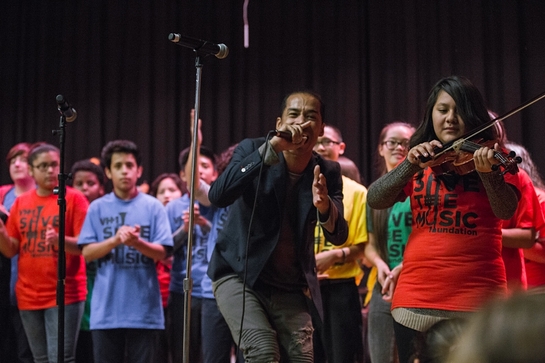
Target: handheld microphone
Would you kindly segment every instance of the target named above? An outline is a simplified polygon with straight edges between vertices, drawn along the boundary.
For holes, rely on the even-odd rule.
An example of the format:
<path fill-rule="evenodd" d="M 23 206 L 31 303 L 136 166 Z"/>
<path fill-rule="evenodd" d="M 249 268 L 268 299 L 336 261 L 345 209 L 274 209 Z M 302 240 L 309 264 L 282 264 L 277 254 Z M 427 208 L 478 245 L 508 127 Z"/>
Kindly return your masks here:
<path fill-rule="evenodd" d="M 226 58 L 229 53 L 228 47 L 224 44 L 216 44 L 203 40 L 193 38 L 189 37 L 176 33 L 169 33 L 168 39 L 172 42 L 178 45 L 190 48 L 196 51 L 207 55 L 210 54 L 214 55 L 216 58 L 221 59 Z"/>
<path fill-rule="evenodd" d="M 282 138 L 290 142 L 292 142 L 292 135 L 290 132 L 286 131 L 277 130 L 273 130 L 273 131 L 275 134 L 275 136 Z"/>
<path fill-rule="evenodd" d="M 64 96 L 60 94 L 56 96 L 56 100 L 58 105 L 58 109 L 61 114 L 65 117 L 66 122 L 70 122 L 74 121 L 77 117 L 77 113 L 75 109 L 71 107 L 71 106 L 64 97 Z"/>

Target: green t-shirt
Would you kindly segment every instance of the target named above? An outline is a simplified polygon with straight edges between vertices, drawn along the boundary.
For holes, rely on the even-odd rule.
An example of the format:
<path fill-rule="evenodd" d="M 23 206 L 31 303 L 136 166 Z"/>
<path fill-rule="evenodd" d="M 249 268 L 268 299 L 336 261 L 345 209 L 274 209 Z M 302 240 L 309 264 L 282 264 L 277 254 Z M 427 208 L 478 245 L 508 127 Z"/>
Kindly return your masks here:
<path fill-rule="evenodd" d="M 389 210 L 387 229 L 388 229 L 386 245 L 386 249 L 388 254 L 388 265 L 391 270 L 401 263 L 403 259 L 403 255 L 408 238 L 411 232 L 412 218 L 410 202 L 410 198 L 407 198 L 405 201 L 396 203 Z M 367 228 L 370 233 L 374 233 L 374 227 L 372 220 L 372 214 L 368 205 L 367 206 Z M 384 243 L 384 241 L 377 241 L 377 243 Z"/>
<path fill-rule="evenodd" d="M 408 238 L 411 231 L 412 219 L 410 201 L 408 197 L 405 201 L 396 203 L 391 209 L 388 220 L 388 238 L 387 242 L 388 260 L 389 269 L 392 269 L 399 265 L 403 259 L 403 255 Z"/>

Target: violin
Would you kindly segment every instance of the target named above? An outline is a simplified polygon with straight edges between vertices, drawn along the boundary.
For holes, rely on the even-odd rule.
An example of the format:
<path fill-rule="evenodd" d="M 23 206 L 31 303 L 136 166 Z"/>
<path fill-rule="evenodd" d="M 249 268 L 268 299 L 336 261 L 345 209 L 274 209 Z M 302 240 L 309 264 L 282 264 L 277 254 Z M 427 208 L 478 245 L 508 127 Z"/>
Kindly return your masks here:
<path fill-rule="evenodd" d="M 503 120 L 517 113 L 540 100 L 545 98 L 545 91 L 532 99 L 501 116 L 495 118 L 455 140 L 443 145 L 443 149 L 434 149 L 435 155 L 434 160 L 431 165 L 432 170 L 439 175 L 450 173 L 455 173 L 461 175 L 467 174 L 475 170 L 473 157 L 473 153 L 480 148 L 486 146 L 492 149 L 497 141 L 491 140 L 483 141 L 482 139 L 471 141 L 480 133 L 488 128 L 493 126 L 498 122 Z M 523 160 L 512 151 L 508 153 L 495 151 L 493 156 L 500 162 L 492 166 L 493 170 L 503 169 L 501 173 L 503 175 L 508 172 L 515 175 L 518 171 L 518 164 Z M 423 163 L 428 161 L 432 158 L 420 156 L 420 159 Z"/>
<path fill-rule="evenodd" d="M 475 171 L 475 165 L 473 157 L 474 152 L 482 147 L 494 148 L 495 140 L 491 140 L 483 141 L 482 139 L 474 141 L 470 141 L 462 139 L 452 145 L 450 150 L 438 154 L 434 159 L 430 166 L 435 174 L 441 175 L 446 174 L 452 174 L 465 175 Z M 500 170 L 502 175 L 508 172 L 515 175 L 518 171 L 518 164 L 522 161 L 522 157 L 516 155 L 513 151 L 506 153 L 503 151 L 494 151 L 494 158 L 498 159 L 498 164 L 494 164 L 491 168 L 495 171 Z"/>

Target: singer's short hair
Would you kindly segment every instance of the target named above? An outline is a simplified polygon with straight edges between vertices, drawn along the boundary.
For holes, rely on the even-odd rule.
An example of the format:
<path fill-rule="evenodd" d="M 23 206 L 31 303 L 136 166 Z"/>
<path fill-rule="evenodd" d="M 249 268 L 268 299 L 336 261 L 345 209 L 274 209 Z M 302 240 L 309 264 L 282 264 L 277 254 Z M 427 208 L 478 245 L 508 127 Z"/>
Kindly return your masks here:
<path fill-rule="evenodd" d="M 295 94 L 304 94 L 309 95 L 317 99 L 320 103 L 320 113 L 322 118 L 322 122 L 324 122 L 325 114 L 325 105 L 320 95 L 317 93 L 313 91 L 309 90 L 301 90 L 297 91 L 291 92 L 285 96 L 281 104 L 280 115 L 282 115 L 287 105 L 287 101 L 289 97 Z"/>
<path fill-rule="evenodd" d="M 40 154 L 47 152 L 54 152 L 60 155 L 60 151 L 56 146 L 46 143 L 38 143 L 33 145 L 33 146 L 29 152 L 28 159 L 28 164 L 32 166 L 33 166 L 33 162 L 37 159 Z"/>
<path fill-rule="evenodd" d="M 212 163 L 214 167 L 215 170 L 216 168 L 216 156 L 213 151 L 205 146 L 201 146 L 200 149 L 200 155 L 206 157 L 211 160 Z M 180 168 L 182 170 L 184 169 L 186 164 L 188 161 L 189 154 L 190 148 L 188 147 L 181 151 L 178 159 Z"/>
<path fill-rule="evenodd" d="M 115 153 L 125 153 L 133 155 L 137 164 L 137 166 L 141 166 L 142 159 L 139 151 L 137 145 L 133 142 L 129 140 L 115 140 L 107 143 L 103 148 L 101 154 L 102 162 L 106 168 L 110 169 L 111 165 L 112 155 Z"/>

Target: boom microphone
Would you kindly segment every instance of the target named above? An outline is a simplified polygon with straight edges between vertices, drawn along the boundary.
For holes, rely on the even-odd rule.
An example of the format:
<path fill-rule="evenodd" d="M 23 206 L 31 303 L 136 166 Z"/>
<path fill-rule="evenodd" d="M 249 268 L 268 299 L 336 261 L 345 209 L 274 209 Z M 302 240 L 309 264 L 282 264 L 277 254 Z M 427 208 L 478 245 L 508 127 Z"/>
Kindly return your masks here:
<path fill-rule="evenodd" d="M 71 106 L 64 97 L 64 96 L 60 94 L 56 96 L 56 100 L 58 105 L 58 109 L 61 114 L 65 117 L 66 122 L 70 122 L 74 121 L 77 117 L 77 113 L 75 109 L 71 107 Z"/>
<path fill-rule="evenodd" d="M 205 55 L 211 54 L 220 59 L 226 58 L 229 52 L 228 47 L 224 44 L 216 44 L 203 40 L 193 38 L 189 37 L 176 33 L 169 33 L 168 39 L 172 42 L 178 45 L 190 48 L 198 52 L 204 53 Z"/>

